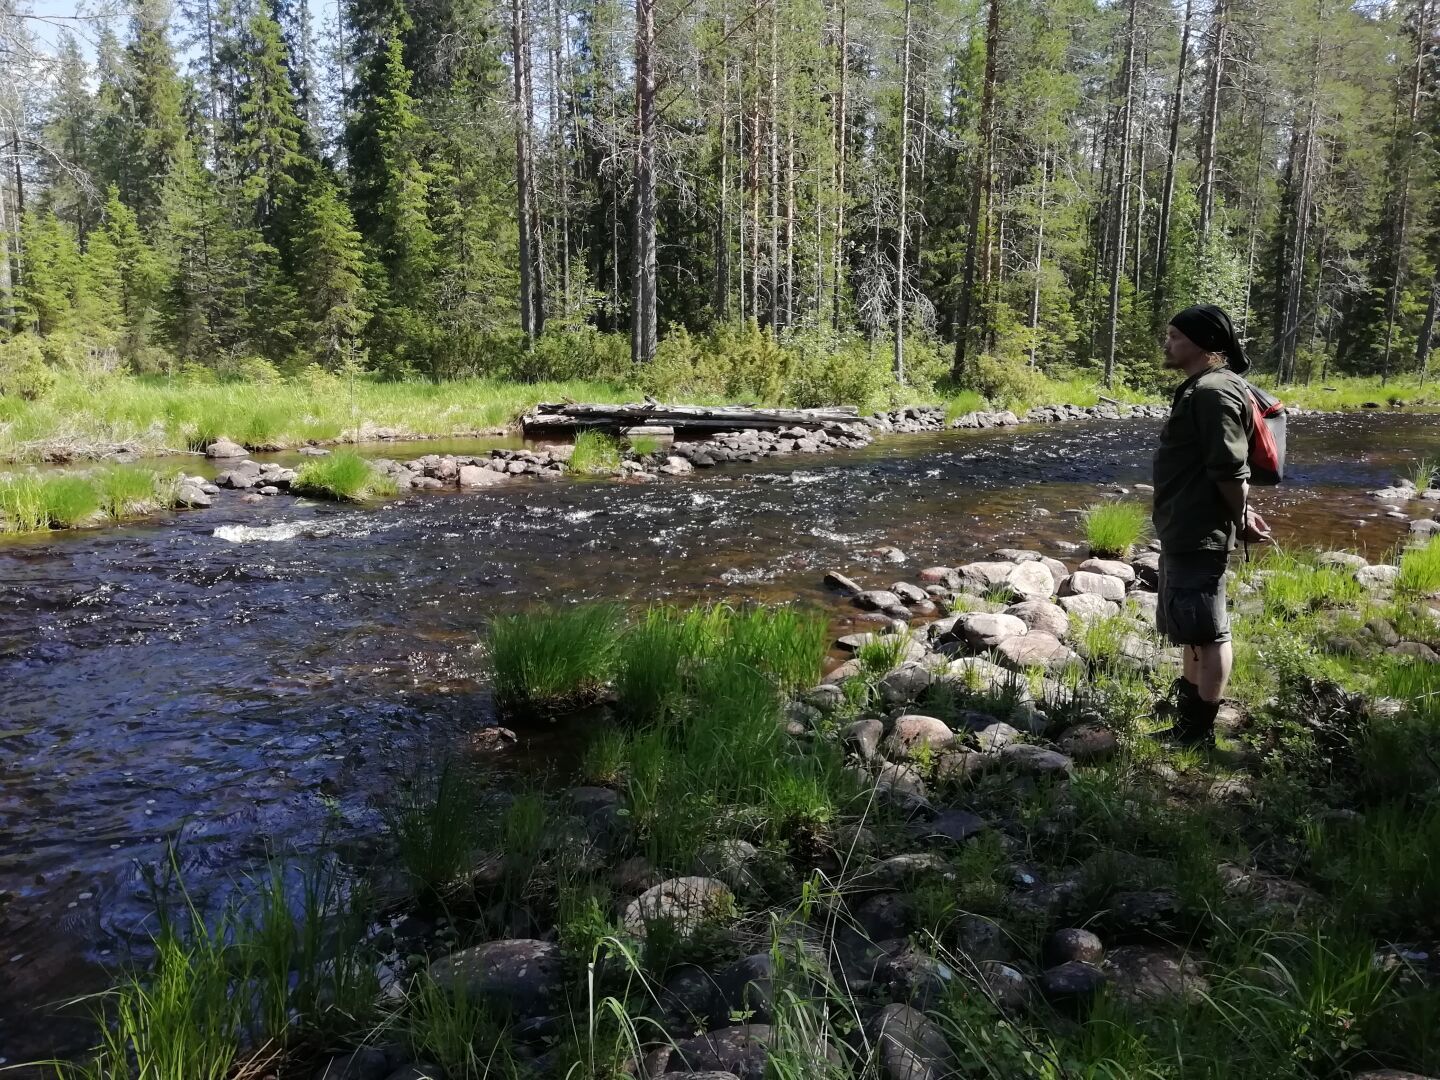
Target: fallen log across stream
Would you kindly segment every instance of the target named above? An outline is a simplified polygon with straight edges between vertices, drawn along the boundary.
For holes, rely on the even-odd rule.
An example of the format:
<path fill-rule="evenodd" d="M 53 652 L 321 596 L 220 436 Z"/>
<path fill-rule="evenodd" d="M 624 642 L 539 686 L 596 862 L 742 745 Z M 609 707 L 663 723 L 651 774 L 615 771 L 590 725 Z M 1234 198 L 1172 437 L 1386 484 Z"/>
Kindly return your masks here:
<path fill-rule="evenodd" d="M 658 428 L 719 430 L 776 429 L 790 427 L 821 428 L 835 423 L 852 424 L 860 420 L 858 408 L 847 406 L 813 409 L 784 409 L 731 406 L 668 405 L 656 402 L 619 404 L 541 403 L 521 418 L 525 432 L 566 431 L 581 429 L 644 429 Z"/>

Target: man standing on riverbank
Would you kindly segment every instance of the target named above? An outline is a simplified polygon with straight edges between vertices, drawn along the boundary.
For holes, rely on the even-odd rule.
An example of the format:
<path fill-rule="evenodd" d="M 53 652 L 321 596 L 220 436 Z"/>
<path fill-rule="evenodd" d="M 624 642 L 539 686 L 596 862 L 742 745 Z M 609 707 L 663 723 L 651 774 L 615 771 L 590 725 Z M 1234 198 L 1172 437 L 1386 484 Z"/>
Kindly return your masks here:
<path fill-rule="evenodd" d="M 1232 665 L 1231 639 L 1224 580 L 1228 557 L 1238 538 L 1250 543 L 1267 543 L 1271 538 L 1264 520 L 1248 508 L 1249 447 L 1255 421 L 1248 389 L 1241 376 L 1251 366 L 1225 312 L 1212 305 L 1199 305 L 1180 311 L 1171 321 L 1163 345 L 1165 369 L 1184 373 L 1153 459 L 1153 522 L 1161 547 L 1157 627 L 1183 650 L 1183 672 L 1175 687 L 1174 724 L 1164 735 L 1185 745 L 1209 744 Z"/>

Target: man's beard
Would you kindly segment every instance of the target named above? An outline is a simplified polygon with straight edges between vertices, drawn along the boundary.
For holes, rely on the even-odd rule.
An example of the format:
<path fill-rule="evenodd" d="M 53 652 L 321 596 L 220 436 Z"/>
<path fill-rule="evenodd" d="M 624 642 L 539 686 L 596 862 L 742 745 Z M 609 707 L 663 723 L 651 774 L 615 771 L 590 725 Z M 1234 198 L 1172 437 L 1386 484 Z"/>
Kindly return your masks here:
<path fill-rule="evenodd" d="M 1163 354 L 1162 367 L 1166 370 L 1180 370 L 1184 365 L 1168 354 Z"/>

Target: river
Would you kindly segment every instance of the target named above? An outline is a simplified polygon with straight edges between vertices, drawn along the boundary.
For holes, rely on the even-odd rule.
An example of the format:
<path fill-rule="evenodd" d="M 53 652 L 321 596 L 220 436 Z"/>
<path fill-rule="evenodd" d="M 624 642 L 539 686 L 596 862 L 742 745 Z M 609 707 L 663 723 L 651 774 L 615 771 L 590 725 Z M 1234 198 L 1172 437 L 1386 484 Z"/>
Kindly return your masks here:
<path fill-rule="evenodd" d="M 0 543 L 0 1061 L 72 1049 L 84 1027 L 54 1017 L 54 1003 L 105 985 L 105 972 L 151 931 L 146 873 L 174 843 L 187 883 L 205 898 L 224 890 L 276 851 L 379 832 L 378 798 L 428 760 L 466 747 L 466 734 L 493 721 L 476 648 L 491 617 L 541 602 L 607 597 L 625 601 L 798 600 L 828 605 L 839 621 L 847 610 L 819 584 L 826 568 L 843 569 L 868 586 L 886 585 L 931 564 L 961 564 L 1000 546 L 1039 546 L 1082 538 L 1072 511 L 1147 478 L 1153 421 L 893 437 L 857 453 L 777 459 L 639 486 L 603 481 L 537 482 L 473 494 L 424 494 L 369 508 L 308 504 L 283 496 L 255 505 L 224 497 L 212 508 L 127 527 Z M 1440 416 L 1371 414 L 1291 419 L 1289 483 L 1255 498 L 1283 543 L 1353 547 L 1378 558 L 1406 532 L 1367 494 L 1421 457 L 1440 458 Z M 563 767 L 580 738 L 563 727 L 523 733 L 511 768 Z M 481 444 L 422 444 L 373 450 L 391 456 L 470 451 Z M 897 568 L 864 553 L 882 544 L 901 547 L 909 562 Z"/>

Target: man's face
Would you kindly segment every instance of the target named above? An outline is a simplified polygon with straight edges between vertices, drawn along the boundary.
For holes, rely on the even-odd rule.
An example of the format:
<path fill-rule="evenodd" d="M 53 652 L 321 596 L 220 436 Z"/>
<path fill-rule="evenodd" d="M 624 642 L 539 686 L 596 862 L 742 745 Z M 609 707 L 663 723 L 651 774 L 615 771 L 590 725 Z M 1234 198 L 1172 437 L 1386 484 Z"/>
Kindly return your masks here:
<path fill-rule="evenodd" d="M 1205 351 L 1172 325 L 1167 327 L 1166 336 L 1162 344 L 1164 359 L 1163 365 L 1165 369 L 1172 370 L 1182 369 L 1205 355 Z"/>

